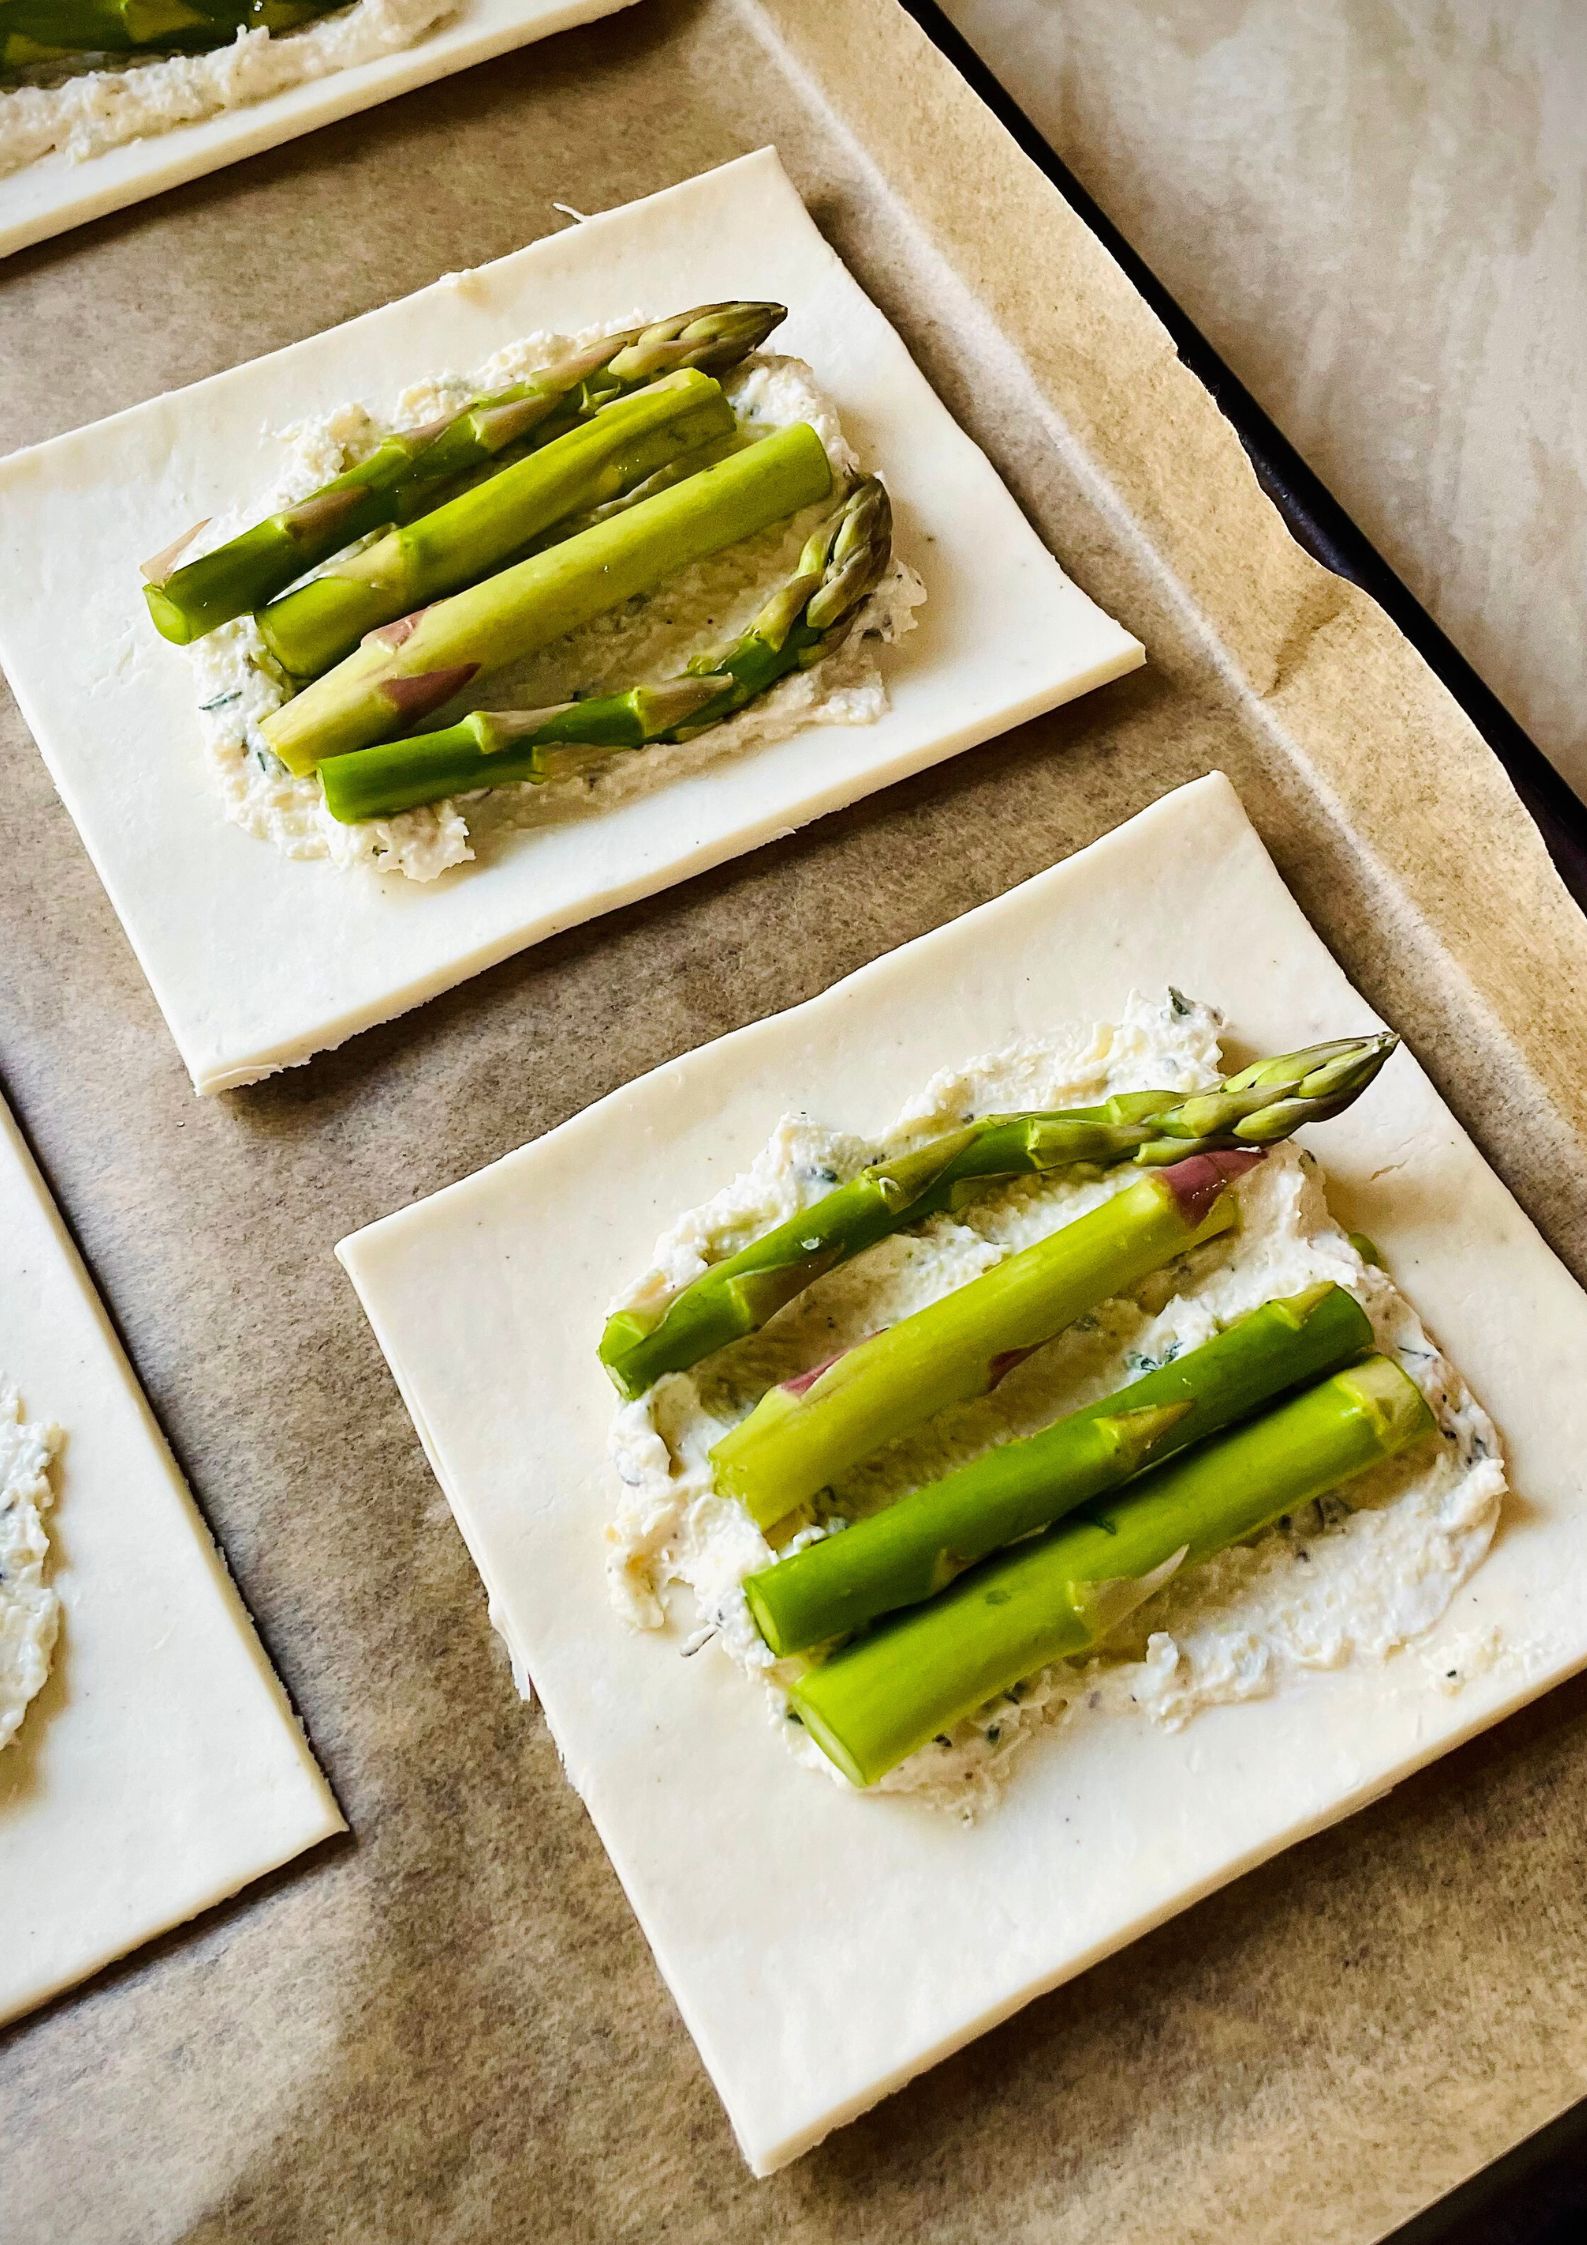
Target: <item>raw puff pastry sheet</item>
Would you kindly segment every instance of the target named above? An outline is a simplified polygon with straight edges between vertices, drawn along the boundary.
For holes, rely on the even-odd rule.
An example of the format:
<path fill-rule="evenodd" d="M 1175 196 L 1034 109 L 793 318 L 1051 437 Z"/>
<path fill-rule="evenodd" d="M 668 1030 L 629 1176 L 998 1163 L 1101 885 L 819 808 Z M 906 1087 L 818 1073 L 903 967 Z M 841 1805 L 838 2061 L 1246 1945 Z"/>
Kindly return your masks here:
<path fill-rule="evenodd" d="M 352 1237 L 340 1250 L 485 1583 L 492 1615 L 542 1699 L 555 1737 L 755 2170 L 769 2172 L 995 2021 L 1267 1856 L 1361 1805 L 1476 1730 L 1587 1663 L 1587 1531 L 1579 1475 L 1587 1444 L 1587 1299 L 1480 1156 L 1408 1052 L 1325 1137 L 1331 1206 L 1378 1241 L 1399 1283 L 1500 1425 L 1520 1502 L 1437 1630 L 1399 1657 L 1307 1678 L 1265 1700 L 1210 1710 L 1179 1735 L 1125 1720 L 1043 1733 L 1016 1764 L 998 1810 L 966 1828 L 903 1796 L 858 1798 L 786 1755 L 757 1694 L 724 1659 L 678 1657 L 679 1637 L 627 1632 L 607 1600 L 602 1533 L 614 1496 L 606 1443 L 615 1402 L 594 1350 L 614 1290 L 646 1267 L 658 1233 L 748 1166 L 785 1112 L 873 1134 L 936 1072 L 1067 1020 L 1115 1019 L 1130 990 L 1177 985 L 1226 1011 L 1228 1049 L 1243 1059 L 1376 1025 L 1285 889 L 1229 783 L 1217 773 L 1181 789 L 1066 863 L 861 971 L 815 1000 L 666 1065 L 491 1168 Z M 1473 1642 L 1498 1639 L 1499 1657 L 1456 1692 L 1442 1678 Z"/>
<path fill-rule="evenodd" d="M 0 178 L 0 257 L 291 139 L 519 46 L 615 12 L 633 0 L 460 0 L 455 14 L 413 45 L 296 85 L 263 99 L 104 150 L 79 162 L 56 153 Z"/>
<path fill-rule="evenodd" d="M 49 1677 L 0 1760 L 0 2023 L 30 2008 L 342 1829 L 343 1820 L 11 1118 L 0 1103 L 0 1377 L 16 1383 L 27 1418 L 59 1424 L 66 1438 L 51 1474 L 56 1499 L 47 1520 L 62 1621 Z"/>
<path fill-rule="evenodd" d="M 0 660 L 201 1092 L 235 1086 L 309 1057 L 563 928 L 683 879 L 977 743 L 1138 664 L 1143 650 L 1063 575 L 981 452 L 950 418 L 889 325 L 822 239 L 772 150 L 763 150 L 271 356 L 0 462 Z M 203 762 L 188 661 L 154 634 L 141 597 L 138 562 L 174 533 L 277 471 L 273 430 L 361 398 L 379 402 L 446 368 L 469 369 L 526 332 L 596 327 L 642 306 L 660 313 L 732 296 L 772 297 L 790 307 L 775 346 L 810 359 L 862 457 L 882 471 L 895 498 L 901 553 L 922 570 L 930 594 L 918 629 L 884 659 L 891 706 L 874 725 L 814 727 L 580 818 L 493 841 L 486 859 L 423 885 L 290 860 L 226 822 Z"/>

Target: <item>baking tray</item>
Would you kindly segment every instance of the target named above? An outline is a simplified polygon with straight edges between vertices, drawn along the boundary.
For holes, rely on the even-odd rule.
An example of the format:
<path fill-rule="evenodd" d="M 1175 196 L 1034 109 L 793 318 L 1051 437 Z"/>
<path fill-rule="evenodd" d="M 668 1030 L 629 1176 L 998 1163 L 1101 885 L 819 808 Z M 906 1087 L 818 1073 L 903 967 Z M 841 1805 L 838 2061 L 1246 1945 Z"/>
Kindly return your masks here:
<path fill-rule="evenodd" d="M 1587 2085 L 1587 1948 L 1576 1837 L 1587 1817 L 1587 1682 L 1569 1685 L 1344 1826 L 1308 1842 L 1013 2020 L 769 2183 L 753 2184 L 539 1719 L 520 1708 L 462 1548 L 330 1248 L 338 1237 L 533 1137 L 654 1064 L 795 1000 L 1055 861 L 1198 770 L 1229 768 L 1289 882 L 1373 1004 L 1404 1027 L 1485 1150 L 1579 1275 L 1587 1271 L 1587 934 L 1503 774 L 1459 707 L 1361 594 L 1303 559 L 1261 495 L 1228 426 L 1108 257 L 894 0 L 647 0 L 646 7 L 398 100 L 9 261 L 4 443 L 33 441 L 320 329 L 556 226 L 775 140 L 828 233 L 1082 584 L 1148 638 L 1148 671 L 756 855 L 551 944 L 271 1085 L 194 1104 L 137 968 L 15 713 L 0 704 L 0 1073 L 345 1807 L 357 1838 L 36 2017 L 0 2046 L 10 2245 L 297 2245 L 304 2236 L 815 2245 L 915 2236 L 933 2245 L 1287 2240 L 1305 2204 L 1309 2245 L 1363 2245 L 1550 2119 Z M 1456 817 L 1483 847 L 1448 850 Z"/>

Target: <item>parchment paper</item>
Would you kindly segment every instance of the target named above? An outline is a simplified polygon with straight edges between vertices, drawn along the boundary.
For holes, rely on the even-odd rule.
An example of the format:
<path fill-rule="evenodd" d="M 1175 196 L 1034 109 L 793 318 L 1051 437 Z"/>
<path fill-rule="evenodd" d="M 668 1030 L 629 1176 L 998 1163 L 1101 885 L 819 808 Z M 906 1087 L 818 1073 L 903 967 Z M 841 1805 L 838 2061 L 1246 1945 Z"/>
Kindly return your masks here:
<path fill-rule="evenodd" d="M 482 1164 L 667 1056 L 783 1005 L 1033 872 L 1214 762 L 1228 769 L 1306 908 L 1372 1002 L 1397 1022 L 1557 1248 L 1587 1276 L 1586 934 L 1503 776 L 1460 713 L 1378 615 L 1293 548 L 1228 430 L 1115 270 L 890 0 L 653 0 L 644 10 L 440 86 L 12 262 L 1 307 L 12 364 L 0 441 L 24 443 L 282 343 L 562 223 L 551 200 L 585 210 L 627 199 L 772 137 L 834 240 L 1083 585 L 1148 641 L 1152 666 L 1134 679 L 729 869 L 562 939 L 278 1082 L 197 1106 L 66 816 L 11 711 L 0 744 L 0 1070 L 358 1835 L 20 2028 L 0 2053 L 7 2245 L 426 2240 L 685 2241 L 1253 2241 L 1364 2241 L 1403 2218 L 1587 2089 L 1587 1956 L 1578 1837 L 1587 1821 L 1587 1685 L 1569 1687 L 1352 1822 L 1293 1852 L 1014 2021 L 770 2183 L 752 2183 L 596 1841 L 488 1631 L 471 1569 L 329 1246 L 346 1231 Z"/>

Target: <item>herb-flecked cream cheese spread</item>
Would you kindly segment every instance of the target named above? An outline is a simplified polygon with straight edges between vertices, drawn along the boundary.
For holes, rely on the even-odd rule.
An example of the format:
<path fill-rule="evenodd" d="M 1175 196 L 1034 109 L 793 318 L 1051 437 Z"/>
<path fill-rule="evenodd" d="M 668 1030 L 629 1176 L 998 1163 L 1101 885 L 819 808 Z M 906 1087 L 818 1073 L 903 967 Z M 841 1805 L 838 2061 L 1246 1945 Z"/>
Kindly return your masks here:
<path fill-rule="evenodd" d="M 358 0 L 356 5 L 289 32 L 273 34 L 262 28 L 241 30 L 231 43 L 203 54 L 102 59 L 96 67 L 0 91 L 0 177 L 49 156 L 76 163 L 118 146 L 262 100 L 281 91 L 411 46 L 456 10 L 460 0 Z"/>
<path fill-rule="evenodd" d="M 29 1705 L 46 1681 L 59 1624 L 59 1597 L 46 1581 L 49 1547 L 44 1518 L 53 1500 L 49 1471 L 62 1439 L 58 1429 L 25 1421 L 18 1392 L 0 1376 L 0 1749 L 15 1738 Z"/>
<path fill-rule="evenodd" d="M 1052 1666 L 901 1764 L 877 1789 L 912 1793 L 968 1816 L 991 1802 L 1024 1741 L 1053 1721 L 1146 1720 L 1177 1728 L 1203 1708 L 1272 1693 L 1307 1671 L 1384 1658 L 1430 1631 L 1488 1550 L 1507 1483 L 1494 1427 L 1386 1272 L 1365 1260 L 1328 1209 L 1323 1175 L 1311 1154 L 1284 1142 L 1238 1184 L 1240 1225 L 1081 1320 L 1016 1367 L 987 1395 L 947 1410 L 846 1473 L 835 1488 L 778 1525 L 776 1553 L 799 1547 L 943 1475 L 994 1444 L 1030 1434 L 1190 1348 L 1265 1301 L 1332 1280 L 1363 1303 L 1380 1350 L 1402 1364 L 1431 1404 L 1439 1436 L 1171 1582 L 1097 1657 Z M 912 1313 L 1127 1186 L 1141 1173 L 1128 1166 L 1017 1179 L 879 1244 L 808 1288 L 758 1333 L 662 1380 L 616 1413 L 610 1448 L 621 1494 L 607 1535 L 612 1594 L 629 1623 L 662 1630 L 676 1619 L 702 1657 L 729 1658 L 766 1691 L 767 1710 L 800 1759 L 846 1783 L 792 1719 L 781 1692 L 801 1664 L 776 1661 L 753 1625 L 741 1583 L 777 1555 L 741 1505 L 713 1494 L 707 1453 L 768 1388 Z M 706 1268 L 858 1171 L 987 1113 L 1091 1104 L 1123 1090 L 1205 1090 L 1219 1075 L 1218 1017 L 1172 992 L 1164 1001 L 1133 997 L 1119 1022 L 1025 1040 L 935 1078 L 880 1139 L 860 1139 L 799 1115 L 785 1120 L 750 1169 L 708 1203 L 682 1216 L 657 1244 L 654 1269 L 613 1306 L 655 1306 Z M 1466 1673 L 1489 1663 L 1494 1646 L 1467 1647 Z"/>

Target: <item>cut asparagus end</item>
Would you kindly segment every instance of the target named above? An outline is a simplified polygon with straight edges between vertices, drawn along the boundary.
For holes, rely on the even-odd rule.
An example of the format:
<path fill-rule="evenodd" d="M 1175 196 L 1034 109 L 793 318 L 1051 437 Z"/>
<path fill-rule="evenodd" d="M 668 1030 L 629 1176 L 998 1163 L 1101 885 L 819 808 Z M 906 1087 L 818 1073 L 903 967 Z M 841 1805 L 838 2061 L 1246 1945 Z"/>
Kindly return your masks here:
<path fill-rule="evenodd" d="M 367 458 L 332 481 L 190 563 L 159 575 L 157 563 L 146 565 L 146 573 L 158 577 L 159 599 L 147 592 L 152 616 L 163 635 L 185 644 L 254 607 L 320 561 L 387 521 L 390 509 L 389 490 L 433 439 L 428 431 L 416 430 L 387 436 Z"/>
<path fill-rule="evenodd" d="M 873 1785 L 914 1751 L 1045 1667 L 1094 1648 L 1100 1627 L 1117 1626 L 1116 1585 L 1149 1577 L 1168 1563 L 1195 1565 L 1425 1438 L 1436 1422 L 1421 1392 L 1398 1365 L 1380 1355 L 1326 1379 L 1260 1417 L 1151 1472 L 1122 1495 L 972 1569 L 939 1597 L 881 1624 L 806 1673 L 789 1693 L 790 1704 L 827 1756 L 855 1785 Z"/>
<path fill-rule="evenodd" d="M 176 644 L 187 644 L 246 610 L 252 587 L 260 567 L 288 565 L 293 575 L 302 566 L 289 532 L 273 519 L 187 564 L 159 573 L 162 564 L 190 542 L 196 530 L 145 568 L 148 577 L 142 589 L 152 618 L 162 636 Z"/>

